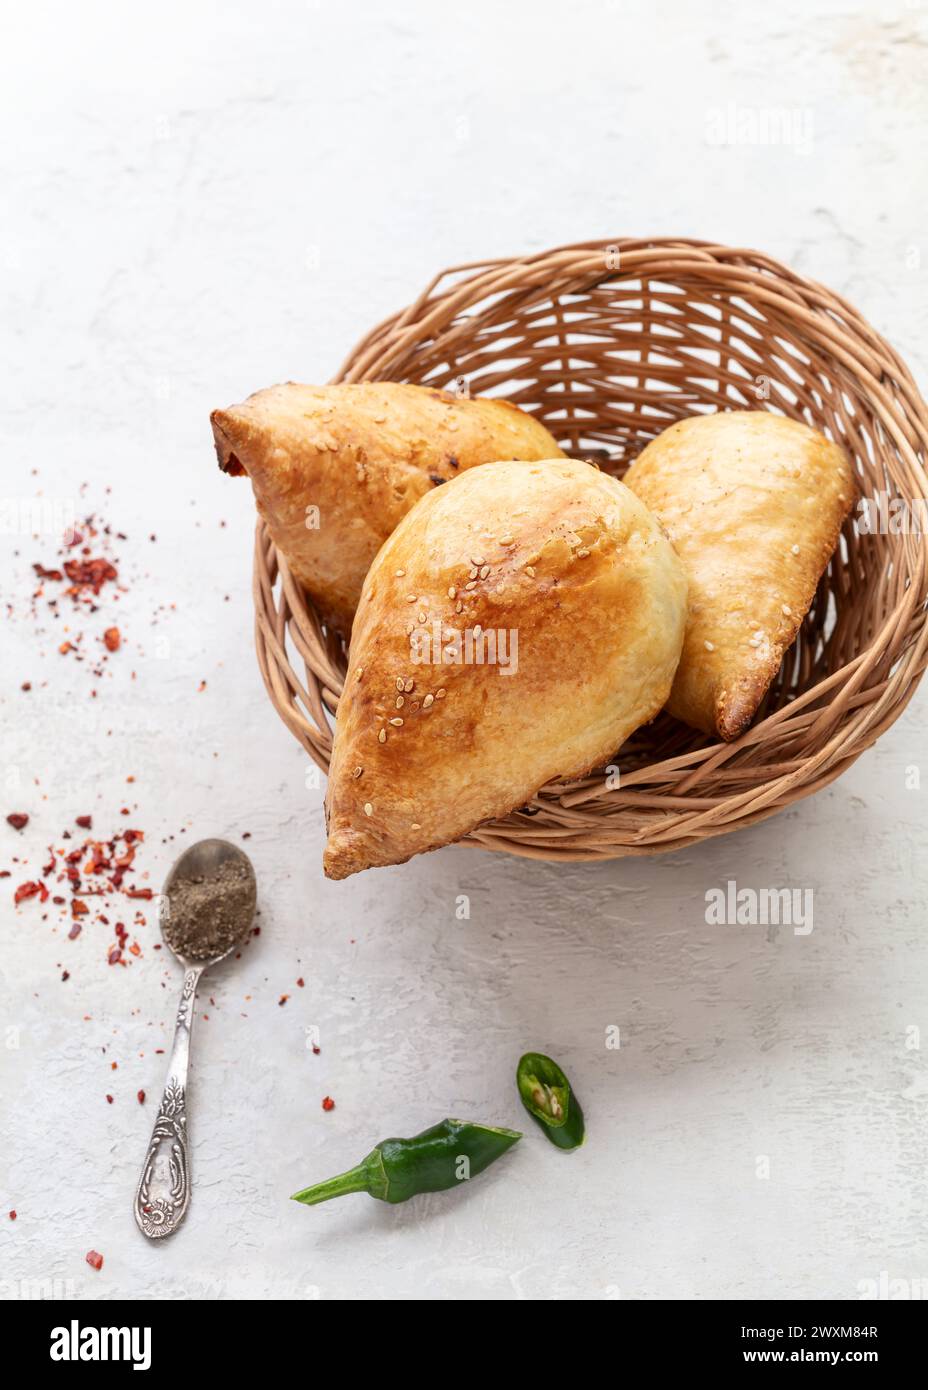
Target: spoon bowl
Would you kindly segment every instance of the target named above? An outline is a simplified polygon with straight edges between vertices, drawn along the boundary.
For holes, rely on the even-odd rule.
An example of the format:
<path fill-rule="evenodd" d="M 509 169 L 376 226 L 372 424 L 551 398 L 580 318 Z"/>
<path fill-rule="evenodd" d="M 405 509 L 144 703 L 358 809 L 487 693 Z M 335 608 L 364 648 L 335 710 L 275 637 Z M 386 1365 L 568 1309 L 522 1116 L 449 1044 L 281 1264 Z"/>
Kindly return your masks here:
<path fill-rule="evenodd" d="M 187 847 L 173 864 L 164 883 L 159 912 L 159 924 L 164 942 L 173 955 L 187 968 L 207 969 L 225 959 L 243 944 L 251 931 L 257 903 L 257 890 L 255 873 L 249 857 L 240 848 L 225 840 L 217 838 L 207 838 Z M 218 872 L 225 863 L 240 864 L 246 871 L 250 910 L 243 911 L 241 931 L 225 949 L 207 958 L 191 958 L 176 950 L 165 930 L 172 913 L 172 896 L 179 880 L 207 879 Z"/>

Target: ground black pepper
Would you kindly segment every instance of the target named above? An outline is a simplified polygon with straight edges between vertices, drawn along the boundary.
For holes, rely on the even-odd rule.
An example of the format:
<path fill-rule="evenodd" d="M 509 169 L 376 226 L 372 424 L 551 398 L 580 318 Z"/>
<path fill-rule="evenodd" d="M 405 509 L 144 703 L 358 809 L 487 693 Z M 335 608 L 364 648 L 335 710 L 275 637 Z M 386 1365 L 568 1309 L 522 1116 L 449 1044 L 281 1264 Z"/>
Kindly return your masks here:
<path fill-rule="evenodd" d="M 250 924 L 254 909 L 250 876 L 245 865 L 233 860 L 226 860 L 212 873 L 173 881 L 162 928 L 165 939 L 176 953 L 192 961 L 212 960 L 240 942 Z"/>

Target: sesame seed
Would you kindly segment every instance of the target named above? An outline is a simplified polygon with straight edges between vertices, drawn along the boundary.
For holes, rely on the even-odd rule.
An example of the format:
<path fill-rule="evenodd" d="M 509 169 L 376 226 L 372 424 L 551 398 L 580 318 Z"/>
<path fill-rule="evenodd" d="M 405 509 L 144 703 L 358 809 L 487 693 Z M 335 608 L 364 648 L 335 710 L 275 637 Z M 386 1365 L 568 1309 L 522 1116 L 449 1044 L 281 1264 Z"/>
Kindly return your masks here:
<path fill-rule="evenodd" d="M 480 636 L 483 630 L 481 624 L 476 624 L 473 630 L 473 634 L 475 638 Z"/>
<path fill-rule="evenodd" d="M 418 620 L 420 624 L 424 624 L 427 620 L 427 614 L 424 610 L 420 610 L 418 614 Z"/>
<path fill-rule="evenodd" d="M 356 681 L 360 681 L 363 675 L 363 668 L 359 667 L 356 672 L 355 677 Z"/>
<path fill-rule="evenodd" d="M 478 575 L 478 567 L 472 567 L 469 572 L 469 578 L 474 581 Z"/>
<path fill-rule="evenodd" d="M 463 603 L 458 602 L 455 607 L 455 612 L 460 615 L 463 611 Z"/>
<path fill-rule="evenodd" d="M 430 708 L 434 701 L 434 696 L 430 693 L 425 696 L 422 703 L 424 709 Z"/>
<path fill-rule="evenodd" d="M 407 596 L 407 602 L 413 603 L 417 602 L 417 597 L 414 593 Z"/>
<path fill-rule="evenodd" d="M 709 640 L 705 640 L 704 645 L 706 650 L 710 652 L 715 650 L 715 644 Z"/>
<path fill-rule="evenodd" d="M 481 555 L 476 557 L 471 557 L 471 564 L 478 568 L 484 564 L 484 559 Z"/>
<path fill-rule="evenodd" d="M 453 585 L 449 587 L 447 592 L 450 599 L 455 599 L 457 594 L 457 588 Z"/>
<path fill-rule="evenodd" d="M 413 830 L 420 830 L 421 826 L 419 823 L 413 822 L 410 827 Z"/>
<path fill-rule="evenodd" d="M 395 571 L 395 577 L 401 577 L 405 576 L 406 571 L 403 567 Z"/>
<path fill-rule="evenodd" d="M 580 548 L 577 552 L 577 558 L 584 558 L 588 557 L 590 553 L 589 549 L 585 548 Z"/>
<path fill-rule="evenodd" d="M 400 709 L 404 706 L 405 700 L 403 695 L 397 695 L 395 703 L 395 708 Z"/>
<path fill-rule="evenodd" d="M 435 699 L 443 699 L 446 694 L 445 688 L 439 688 L 436 692 Z"/>
<path fill-rule="evenodd" d="M 510 534 L 505 536 L 501 537 L 499 543 L 503 546 L 510 546 L 514 543 L 514 539 Z"/>
<path fill-rule="evenodd" d="M 373 808 L 372 803 L 368 802 L 364 804 L 364 813 L 370 817 L 373 813 Z"/>
<path fill-rule="evenodd" d="M 760 637 L 754 637 L 749 640 L 749 645 L 755 648 L 759 646 L 761 641 Z"/>
<path fill-rule="evenodd" d="M 794 555 L 798 555 L 800 552 L 800 548 L 798 544 L 794 544 L 791 548 L 791 553 Z"/>
<path fill-rule="evenodd" d="M 398 676 L 395 680 L 395 686 L 398 691 L 402 692 L 404 688 L 404 678 Z"/>
<path fill-rule="evenodd" d="M 412 701 L 410 708 L 414 711 L 419 709 L 419 701 Z"/>
<path fill-rule="evenodd" d="M 408 622 L 406 626 L 406 631 L 407 635 L 411 635 L 415 629 L 415 622 Z"/>
<path fill-rule="evenodd" d="M 490 569 L 489 565 L 485 565 L 480 568 L 479 577 L 482 579 L 486 579 L 490 573 Z"/>
<path fill-rule="evenodd" d="M 781 609 L 782 613 L 786 616 L 791 616 L 792 610 L 790 606 L 786 604 L 782 604 Z"/>
<path fill-rule="evenodd" d="M 412 678 L 408 678 L 404 685 L 404 689 L 405 693 L 411 692 L 414 688 L 414 682 Z"/>
<path fill-rule="evenodd" d="M 378 741 L 381 743 L 386 743 L 387 733 L 385 729 L 381 729 L 378 734 Z"/>
<path fill-rule="evenodd" d="M 359 778 L 363 773 L 363 767 L 359 765 L 354 768 L 352 776 L 355 779 Z"/>
<path fill-rule="evenodd" d="M 526 572 L 528 576 L 533 578 L 535 575 L 535 568 L 532 566 L 526 566 Z"/>
<path fill-rule="evenodd" d="M 470 580 L 465 586 L 465 590 L 472 591 L 476 586 L 476 581 Z"/>

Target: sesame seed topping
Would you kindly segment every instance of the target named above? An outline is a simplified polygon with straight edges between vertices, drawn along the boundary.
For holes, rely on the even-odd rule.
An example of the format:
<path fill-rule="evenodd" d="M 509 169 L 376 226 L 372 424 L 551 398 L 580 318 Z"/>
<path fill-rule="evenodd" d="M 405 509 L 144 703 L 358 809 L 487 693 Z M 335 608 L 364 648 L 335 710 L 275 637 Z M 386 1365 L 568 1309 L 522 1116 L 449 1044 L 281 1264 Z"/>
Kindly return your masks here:
<path fill-rule="evenodd" d="M 527 566 L 526 571 L 527 575 L 532 578 L 535 577 L 535 568 L 532 566 Z"/>
<path fill-rule="evenodd" d="M 434 701 L 434 696 L 430 693 L 425 696 L 422 703 L 424 709 L 430 708 Z"/>
<path fill-rule="evenodd" d="M 710 652 L 715 650 L 715 644 L 709 640 L 705 640 L 704 645 L 706 650 Z"/>
<path fill-rule="evenodd" d="M 356 681 L 360 681 L 363 675 L 363 668 L 359 667 L 355 673 L 355 677 Z"/>
<path fill-rule="evenodd" d="M 782 604 L 781 609 L 782 613 L 786 616 L 791 616 L 792 610 L 790 606 L 786 604 Z"/>
<path fill-rule="evenodd" d="M 791 548 L 791 553 L 794 555 L 798 555 L 800 552 L 800 548 L 798 544 L 794 544 Z"/>
<path fill-rule="evenodd" d="M 358 779 L 363 773 L 363 767 L 359 765 L 354 768 L 352 775 L 354 779 Z"/>
<path fill-rule="evenodd" d="M 476 586 L 476 581 L 472 580 L 465 584 L 465 590 L 472 591 Z"/>
<path fill-rule="evenodd" d="M 407 635 L 412 634 L 415 629 L 415 623 L 410 621 L 406 626 L 406 631 Z"/>
<path fill-rule="evenodd" d="M 463 611 L 463 602 L 458 602 L 455 607 L 455 612 L 460 615 Z"/>
<path fill-rule="evenodd" d="M 420 830 L 421 826 L 419 823 L 413 822 L 410 827 L 413 830 Z"/>
<path fill-rule="evenodd" d="M 761 641 L 760 637 L 755 636 L 749 639 L 749 645 L 755 648 L 759 646 Z"/>
<path fill-rule="evenodd" d="M 414 681 L 412 678 L 408 678 L 405 682 L 404 687 L 405 694 L 411 692 L 414 688 Z"/>
<path fill-rule="evenodd" d="M 409 594 L 411 595 L 407 595 L 407 602 L 413 603 L 417 602 L 417 595 L 413 594 Z"/>
<path fill-rule="evenodd" d="M 398 727 L 403 725 L 404 721 L 402 717 L 396 716 L 390 719 L 390 724 Z"/>
<path fill-rule="evenodd" d="M 364 804 L 364 813 L 370 817 L 373 813 L 373 808 L 372 803 L 368 802 Z"/>
<path fill-rule="evenodd" d="M 395 708 L 400 709 L 404 706 L 405 700 L 403 695 L 397 695 L 395 703 Z"/>
<path fill-rule="evenodd" d="M 379 732 L 378 737 L 378 741 L 381 743 L 385 743 L 387 736 L 387 731 L 382 728 Z"/>
<path fill-rule="evenodd" d="M 490 569 L 489 565 L 485 565 L 480 568 L 479 574 L 480 579 L 486 579 L 490 573 Z"/>
<path fill-rule="evenodd" d="M 404 577 L 406 572 L 404 568 L 400 568 L 395 571 L 395 577 Z"/>
<path fill-rule="evenodd" d="M 473 634 L 475 638 L 480 636 L 483 630 L 481 624 L 476 624 L 473 630 Z"/>
<path fill-rule="evenodd" d="M 469 578 L 474 581 L 478 575 L 478 567 L 472 567 L 469 572 Z"/>
<path fill-rule="evenodd" d="M 457 590 L 455 586 L 451 585 L 448 589 L 447 593 L 450 599 L 455 599 L 457 594 Z"/>
<path fill-rule="evenodd" d="M 471 564 L 478 568 L 484 564 L 484 559 L 481 555 L 476 557 L 471 557 Z"/>
<path fill-rule="evenodd" d="M 503 546 L 510 546 L 514 544 L 514 538 L 510 535 L 506 535 L 501 537 L 499 543 Z"/>
<path fill-rule="evenodd" d="M 415 711 L 419 709 L 419 701 L 413 701 L 410 706 L 411 710 Z"/>
<path fill-rule="evenodd" d="M 581 548 L 576 552 L 578 558 L 584 558 L 588 557 L 590 553 L 589 549 L 585 548 Z"/>
<path fill-rule="evenodd" d="M 438 699 L 443 699 L 446 694 L 445 688 L 440 688 L 436 691 L 435 698 Z"/>
<path fill-rule="evenodd" d="M 402 692 L 404 688 L 404 678 L 398 676 L 395 680 L 395 686 L 398 691 Z"/>
<path fill-rule="evenodd" d="M 420 610 L 418 614 L 418 620 L 420 624 L 424 624 L 427 619 L 427 614 L 424 610 Z"/>

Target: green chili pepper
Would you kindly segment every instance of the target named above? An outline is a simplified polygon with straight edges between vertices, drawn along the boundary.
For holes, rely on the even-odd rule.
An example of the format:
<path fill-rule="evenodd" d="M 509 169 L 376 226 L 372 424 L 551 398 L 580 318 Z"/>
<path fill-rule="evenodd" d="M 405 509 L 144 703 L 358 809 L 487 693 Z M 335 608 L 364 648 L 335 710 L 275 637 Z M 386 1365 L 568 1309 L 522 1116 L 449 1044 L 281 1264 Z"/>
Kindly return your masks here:
<path fill-rule="evenodd" d="M 563 1071 L 551 1058 L 539 1053 L 526 1053 L 520 1059 L 517 1070 L 517 1083 L 522 1104 L 553 1144 L 564 1149 L 574 1149 L 584 1142 L 585 1132 L 582 1110 Z"/>
<path fill-rule="evenodd" d="M 459 1182 L 479 1174 L 522 1137 L 518 1131 L 447 1119 L 411 1138 L 392 1138 L 382 1141 L 356 1168 L 294 1194 L 292 1199 L 310 1206 L 352 1192 L 367 1192 L 373 1197 L 391 1203 L 400 1203 L 420 1193 L 451 1189 Z"/>

